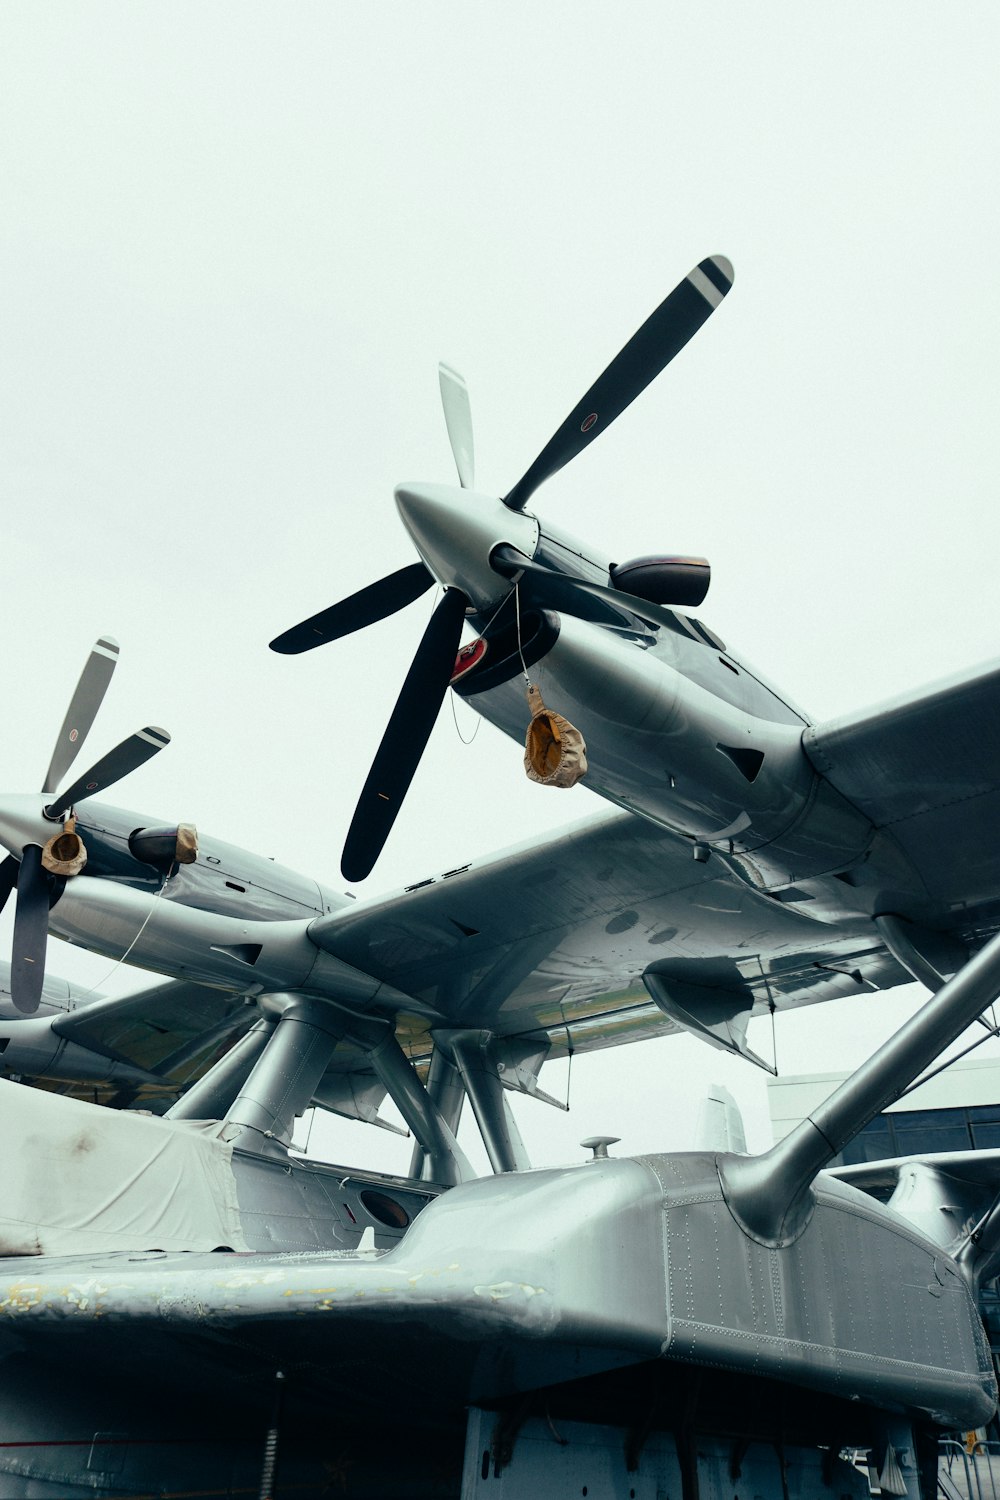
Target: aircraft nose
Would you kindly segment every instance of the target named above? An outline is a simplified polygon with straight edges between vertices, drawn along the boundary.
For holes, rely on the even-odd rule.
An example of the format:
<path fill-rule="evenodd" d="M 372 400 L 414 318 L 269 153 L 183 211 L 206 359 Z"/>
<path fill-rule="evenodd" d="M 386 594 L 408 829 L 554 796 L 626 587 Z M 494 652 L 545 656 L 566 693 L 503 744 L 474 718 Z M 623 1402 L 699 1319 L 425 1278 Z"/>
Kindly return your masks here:
<path fill-rule="evenodd" d="M 490 568 L 489 557 L 498 543 L 506 542 L 531 557 L 537 544 L 539 531 L 535 518 L 507 509 L 498 498 L 445 485 L 403 484 L 394 491 L 399 514 L 425 564 L 443 586 L 461 589 L 479 612 L 492 607 L 508 593 L 511 585 Z"/>
<path fill-rule="evenodd" d="M 45 818 L 42 811 L 47 797 L 43 794 L 0 794 L 0 845 L 19 858 L 24 847 L 30 843 L 44 845 L 58 829 L 60 825 Z"/>

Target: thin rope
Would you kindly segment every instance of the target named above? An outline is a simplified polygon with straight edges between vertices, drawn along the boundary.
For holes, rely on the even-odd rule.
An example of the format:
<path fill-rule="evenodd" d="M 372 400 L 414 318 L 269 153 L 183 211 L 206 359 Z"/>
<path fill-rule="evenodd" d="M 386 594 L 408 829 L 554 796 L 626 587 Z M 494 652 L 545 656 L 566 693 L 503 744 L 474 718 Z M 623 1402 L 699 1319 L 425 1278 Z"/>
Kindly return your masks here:
<path fill-rule="evenodd" d="M 125 963 L 141 937 L 153 914 L 157 901 L 161 898 L 174 871 L 172 870 L 163 884 L 154 894 L 154 898 L 146 915 L 134 938 L 120 958 L 116 961 L 109 972 L 89 989 L 88 993 L 94 995 L 99 987 L 103 988 L 115 975 L 121 967 Z"/>
<path fill-rule="evenodd" d="M 990 1040 L 1000 1035 L 1000 1028 L 996 1031 L 988 1029 L 986 1035 L 979 1037 L 968 1046 L 931 1071 L 923 1074 L 909 1085 L 898 1097 L 902 1098 L 943 1072 Z"/>
<path fill-rule="evenodd" d="M 565 1112 L 570 1112 L 570 1103 L 572 1068 L 572 1063 L 574 1051 L 570 1026 L 565 1016 L 564 998 L 558 1002 L 566 1036 L 567 1056 L 568 1062 L 567 1075 Z"/>
<path fill-rule="evenodd" d="M 482 717 L 478 714 L 476 714 L 475 722 L 471 736 L 467 740 L 463 735 L 458 721 L 457 712 L 455 705 L 455 695 L 451 694 L 450 700 L 454 726 L 459 739 L 463 745 L 468 746 L 473 743 L 479 731 L 482 721 Z"/>
<path fill-rule="evenodd" d="M 465 738 L 459 725 L 455 703 L 455 694 L 449 695 L 455 729 L 461 743 L 466 746 L 471 745 L 478 734 L 482 721 L 482 716 L 477 714 L 472 735 L 469 739 Z M 479 633 L 480 639 L 484 636 L 509 599 L 512 592 L 516 595 L 516 585 L 501 601 L 497 608 Z"/>
<path fill-rule="evenodd" d="M 480 633 L 481 637 L 488 630 L 503 608 L 509 600 L 512 594 L 516 594 L 516 584 L 502 600 Z"/>
<path fill-rule="evenodd" d="M 531 683 L 523 653 L 519 593 L 519 584 L 515 582 L 514 589 L 517 639 L 518 652 L 526 685 L 530 688 Z"/>
<path fill-rule="evenodd" d="M 759 955 L 757 957 L 758 969 L 766 991 L 771 1020 L 772 1044 L 772 1064 L 775 1078 L 779 1076 L 776 1034 L 776 1003 L 768 974 Z"/>

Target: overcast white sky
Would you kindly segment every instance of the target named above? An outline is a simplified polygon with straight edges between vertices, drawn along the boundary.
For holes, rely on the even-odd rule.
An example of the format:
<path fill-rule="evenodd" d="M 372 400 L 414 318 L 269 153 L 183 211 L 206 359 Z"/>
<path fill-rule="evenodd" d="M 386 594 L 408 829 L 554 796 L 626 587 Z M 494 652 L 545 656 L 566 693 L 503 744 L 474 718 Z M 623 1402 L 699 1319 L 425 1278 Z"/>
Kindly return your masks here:
<path fill-rule="evenodd" d="M 507 490 L 598 372 L 678 279 L 706 253 L 726 253 L 737 268 L 734 292 L 693 343 L 614 428 L 535 497 L 540 512 L 623 558 L 659 548 L 709 555 L 715 580 L 702 616 L 819 719 L 841 714 L 996 654 L 998 274 L 996 4 L 722 3 L 705 12 L 672 3 L 339 4 L 9 3 L 0 9 L 3 519 L 0 683 L 7 721 L 0 784 L 34 790 L 91 640 L 108 630 L 122 641 L 122 665 L 88 749 L 97 754 L 144 722 L 168 727 L 175 742 L 116 795 L 160 820 L 185 819 L 336 885 L 342 835 L 429 608 L 426 600 L 363 635 L 293 661 L 265 649 L 277 631 L 413 558 L 391 499 L 397 481 L 454 477 L 435 382 L 439 357 L 463 370 L 472 390 L 480 487 Z M 587 813 L 593 796 L 529 787 L 516 749 L 487 726 L 466 746 L 447 707 L 370 889 L 390 888 Z M 575 1064 L 570 1117 L 518 1100 L 538 1160 L 576 1155 L 575 1141 L 597 1130 L 623 1135 L 623 1151 L 689 1144 L 693 1104 L 708 1080 L 722 1077 L 744 1102 L 762 1145 L 762 1077 L 690 1041 L 676 1039 Z M 777 1022 L 783 1071 L 848 1066 L 913 1003 L 907 998 L 846 1001 Z M 109 966 L 53 943 L 50 968 L 97 984 Z M 333 1148 L 344 1160 L 375 1160 L 376 1132 L 346 1125 Z M 468 740 L 476 717 L 457 703 L 458 728 Z M 542 1082 L 556 1094 L 566 1081 L 554 1065 Z"/>

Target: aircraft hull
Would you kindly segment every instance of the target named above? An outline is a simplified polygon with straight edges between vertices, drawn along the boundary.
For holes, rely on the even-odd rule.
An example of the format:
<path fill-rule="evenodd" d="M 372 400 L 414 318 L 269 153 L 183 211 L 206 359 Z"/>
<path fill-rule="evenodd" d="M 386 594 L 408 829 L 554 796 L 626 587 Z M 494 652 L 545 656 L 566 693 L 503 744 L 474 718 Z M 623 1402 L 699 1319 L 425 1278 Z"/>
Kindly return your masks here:
<path fill-rule="evenodd" d="M 226 1462 L 243 1487 L 261 1474 L 269 1430 L 276 1433 L 282 1485 L 291 1493 L 321 1496 L 338 1464 L 352 1473 L 351 1494 L 472 1496 L 486 1479 L 503 1476 L 509 1494 L 551 1493 L 558 1473 L 580 1474 L 594 1494 L 655 1493 L 655 1474 L 692 1461 L 683 1436 L 697 1429 L 711 1466 L 737 1443 L 784 1441 L 806 1496 L 817 1447 L 874 1446 L 893 1420 L 915 1449 L 914 1431 L 981 1425 L 993 1412 L 996 1387 L 974 1300 L 952 1259 L 892 1212 L 825 1174 L 816 1183 L 814 1209 L 793 1244 L 768 1248 L 745 1233 L 728 1209 L 714 1155 L 692 1154 L 605 1161 L 474 1181 L 436 1198 L 389 1254 L 163 1254 L 156 1251 L 0 1260 L 0 1357 L 11 1397 L 0 1420 L 0 1467 L 4 1496 L 210 1494 Z M 590 1443 L 563 1455 L 563 1424 L 587 1423 Z M 780 1495 L 780 1477 L 751 1456 L 763 1496 Z M 537 1439 L 545 1422 L 553 1435 L 546 1463 L 518 1433 Z"/>

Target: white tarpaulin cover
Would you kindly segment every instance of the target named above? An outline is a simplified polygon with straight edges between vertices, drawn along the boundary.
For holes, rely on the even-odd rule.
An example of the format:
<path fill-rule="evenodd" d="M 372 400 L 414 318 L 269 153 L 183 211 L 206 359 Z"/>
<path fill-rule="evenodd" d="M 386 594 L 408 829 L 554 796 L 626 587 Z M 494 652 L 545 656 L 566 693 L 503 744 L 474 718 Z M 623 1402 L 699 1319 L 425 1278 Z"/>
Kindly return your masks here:
<path fill-rule="evenodd" d="M 122 1250 L 204 1251 L 222 1247 L 245 1251 L 231 1162 L 232 1148 L 219 1138 L 220 1124 L 198 1125 L 117 1111 L 0 1080 L 0 1138 L 4 1143 L 4 1167 L 0 1185 L 0 1255 L 59 1255 Z"/>

